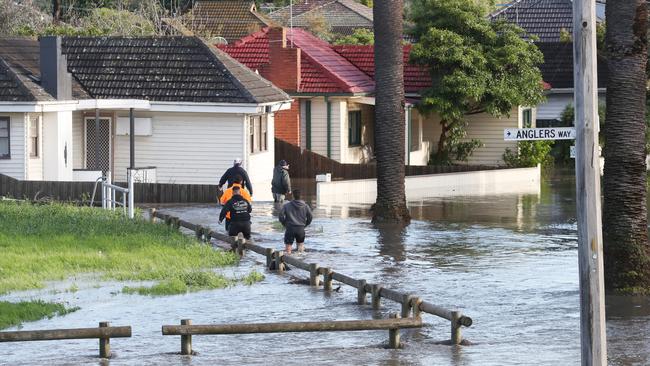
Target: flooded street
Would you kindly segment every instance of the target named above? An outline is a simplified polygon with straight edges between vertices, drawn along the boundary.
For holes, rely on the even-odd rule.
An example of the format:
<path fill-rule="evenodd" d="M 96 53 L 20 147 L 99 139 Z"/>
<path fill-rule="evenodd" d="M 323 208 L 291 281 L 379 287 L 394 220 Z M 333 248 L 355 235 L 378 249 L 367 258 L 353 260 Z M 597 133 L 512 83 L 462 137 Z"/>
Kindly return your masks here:
<path fill-rule="evenodd" d="M 331 294 L 294 283 L 291 276 L 306 277 L 306 272 L 295 269 L 282 276 L 264 272 L 264 257 L 249 252 L 238 267 L 224 270 L 227 275 L 242 276 L 254 269 L 266 274 L 265 280 L 251 286 L 240 285 L 225 289 L 154 298 L 119 293 L 124 283 L 106 283 L 80 278 L 52 285 L 57 289 L 15 293 L 0 298 L 12 300 L 35 298 L 64 302 L 82 309 L 66 316 L 25 324 L 24 330 L 97 326 L 98 321 L 109 321 L 114 325 L 132 325 L 133 338 L 111 340 L 114 358 L 103 362 L 97 359 L 97 340 L 8 343 L 0 344 L 0 363 L 13 365 L 44 364 L 156 365 L 161 364 L 204 365 L 448 365 L 576 365 L 580 363 L 578 274 L 574 182 L 570 174 L 557 175 L 544 180 L 540 196 L 508 195 L 435 199 L 409 203 L 414 222 L 403 230 L 371 226 L 367 207 L 317 207 L 314 221 L 307 231 L 307 250 L 302 259 L 328 266 L 348 275 L 421 296 L 424 300 L 448 308 L 458 308 L 475 321 L 471 328 L 463 328 L 463 336 L 475 345 L 455 348 L 436 344 L 449 338 L 449 322 L 424 313 L 425 328 L 401 332 L 404 350 L 387 350 L 388 331 L 205 336 L 194 336 L 192 345 L 198 356 L 181 356 L 179 336 L 161 336 L 161 325 L 178 324 L 182 318 L 191 318 L 194 324 L 214 323 L 367 319 L 400 310 L 397 304 L 383 299 L 381 311 L 356 305 L 356 291 L 346 285 Z M 607 298 L 609 358 L 612 365 L 650 365 L 650 298 Z M 283 231 L 273 215 L 272 203 L 254 204 L 253 230 L 257 244 L 282 249 Z M 167 207 L 162 210 L 192 222 L 217 228 L 217 207 L 206 205 L 186 207 Z M 66 291 L 74 282 L 79 288 L 77 292 Z"/>

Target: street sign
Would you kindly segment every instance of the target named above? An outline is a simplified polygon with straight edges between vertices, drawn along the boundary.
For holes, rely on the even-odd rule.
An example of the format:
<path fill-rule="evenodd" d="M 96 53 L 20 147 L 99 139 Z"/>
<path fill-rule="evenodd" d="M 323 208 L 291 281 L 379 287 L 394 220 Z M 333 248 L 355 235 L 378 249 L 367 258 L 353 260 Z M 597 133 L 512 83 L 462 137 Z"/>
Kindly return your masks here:
<path fill-rule="evenodd" d="M 547 140 L 570 140 L 575 139 L 575 128 L 571 127 L 560 127 L 556 128 L 521 128 L 523 129 L 510 128 L 504 129 L 504 140 L 509 141 Z"/>

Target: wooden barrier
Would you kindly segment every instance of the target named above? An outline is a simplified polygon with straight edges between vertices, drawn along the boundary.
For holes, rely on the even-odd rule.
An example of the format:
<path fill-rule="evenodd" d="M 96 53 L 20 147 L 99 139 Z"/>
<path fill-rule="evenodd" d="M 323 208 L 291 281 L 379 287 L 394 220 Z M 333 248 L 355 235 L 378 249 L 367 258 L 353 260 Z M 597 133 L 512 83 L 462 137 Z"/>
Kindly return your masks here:
<path fill-rule="evenodd" d="M 181 354 L 186 355 L 192 354 L 191 343 L 191 335 L 200 335 L 239 334 L 266 333 L 311 332 L 348 331 L 381 330 L 389 330 L 389 347 L 395 349 L 400 347 L 399 330 L 405 328 L 417 328 L 422 327 L 422 318 L 401 318 L 396 314 L 391 314 L 391 319 L 385 319 L 306 322 L 251 323 L 245 324 L 222 324 L 200 325 L 191 325 L 191 320 L 187 319 L 182 320 L 180 325 L 162 325 L 162 335 L 181 335 Z"/>
<path fill-rule="evenodd" d="M 86 328 L 66 329 L 44 330 L 18 331 L 0 332 L 0 342 L 44 341 L 49 340 L 82 339 L 91 339 L 95 338 L 99 339 L 99 353 L 101 358 L 111 358 L 110 343 L 110 338 L 118 338 L 131 337 L 132 334 L 130 326 L 111 327 L 109 322 L 100 322 L 98 328 Z"/>
<path fill-rule="evenodd" d="M 359 280 L 325 267 L 321 267 L 315 263 L 307 263 L 291 256 L 287 255 L 282 251 L 276 251 L 271 248 L 262 247 L 246 241 L 243 247 L 266 257 L 266 263 L 268 270 L 273 266 L 278 273 L 284 272 L 286 263 L 309 273 L 309 282 L 311 286 L 318 287 L 322 283 L 325 291 L 331 291 L 333 279 L 357 289 L 357 303 L 365 306 L 367 294 L 371 294 L 371 304 L 373 309 L 381 309 L 381 297 L 401 304 L 401 317 L 419 317 L 422 312 L 438 316 L 451 322 L 451 343 L 462 344 L 461 326 L 470 327 L 474 321 L 469 317 L 464 315 L 459 311 L 452 311 L 424 301 L 415 295 L 404 293 L 384 287 L 379 284 L 371 284 L 364 280 Z M 180 226 L 196 231 L 196 225 L 191 224 L 172 216 L 152 211 L 152 215 L 164 220 L 167 224 L 178 222 Z M 234 238 L 209 230 L 209 237 L 233 244 L 235 243 Z M 323 277 L 322 282 L 319 276 Z"/>

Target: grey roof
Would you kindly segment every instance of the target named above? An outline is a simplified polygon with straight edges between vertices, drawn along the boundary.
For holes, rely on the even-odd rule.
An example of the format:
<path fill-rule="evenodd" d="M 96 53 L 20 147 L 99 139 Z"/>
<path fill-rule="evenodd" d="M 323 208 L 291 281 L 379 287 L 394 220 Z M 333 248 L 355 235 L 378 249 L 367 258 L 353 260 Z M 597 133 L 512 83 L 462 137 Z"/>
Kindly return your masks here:
<path fill-rule="evenodd" d="M 293 16 L 293 26 L 303 28 L 309 27 L 310 18 L 316 16 L 322 16 L 330 26 L 333 33 L 342 34 L 352 34 L 354 30 L 360 28 L 373 29 L 373 13 L 372 9 L 353 0 L 310 0 L 294 4 L 292 12 L 288 6 L 280 9 L 269 14 L 270 18 L 286 26 L 290 23 L 291 13 Z"/>
<path fill-rule="evenodd" d="M 0 101 L 42 101 L 53 100 L 55 99 L 42 89 L 39 82 L 40 73 L 35 75 L 33 73 L 34 69 L 39 70 L 38 56 L 39 52 L 38 43 L 30 39 L 20 38 L 0 38 Z"/>
<path fill-rule="evenodd" d="M 144 37 L 138 38 L 116 37 L 64 37 L 62 43 L 63 52 L 67 59 L 69 72 L 73 75 L 73 97 L 80 99 L 145 99 L 154 101 L 212 103 L 264 103 L 285 101 L 291 99 L 288 95 L 249 69 L 225 55 L 223 51 L 207 45 L 197 37 Z M 34 100 L 54 100 L 40 86 L 40 51 L 38 41 L 27 39 L 9 40 L 0 38 L 0 60 L 4 60 L 14 70 L 21 70 L 23 79 L 10 79 L 18 82 L 34 96 Z M 10 97 L 0 95 L 0 100 L 6 100 Z M 10 75 L 5 71 L 2 75 Z"/>
<path fill-rule="evenodd" d="M 545 62 L 539 66 L 544 81 L 550 84 L 552 89 L 565 88 L 574 88 L 573 57 L 573 44 L 570 42 L 538 42 L 536 44 L 544 56 Z M 599 55 L 597 61 L 598 83 L 598 88 L 605 88 L 607 75 L 607 61 L 603 56 Z"/>
<path fill-rule="evenodd" d="M 529 34 L 537 36 L 540 42 L 555 42 L 560 41 L 560 33 L 563 29 L 569 32 L 572 31 L 572 0 L 518 0 L 497 11 L 491 15 L 491 19 L 503 19 L 510 23 L 516 24 L 522 28 Z"/>

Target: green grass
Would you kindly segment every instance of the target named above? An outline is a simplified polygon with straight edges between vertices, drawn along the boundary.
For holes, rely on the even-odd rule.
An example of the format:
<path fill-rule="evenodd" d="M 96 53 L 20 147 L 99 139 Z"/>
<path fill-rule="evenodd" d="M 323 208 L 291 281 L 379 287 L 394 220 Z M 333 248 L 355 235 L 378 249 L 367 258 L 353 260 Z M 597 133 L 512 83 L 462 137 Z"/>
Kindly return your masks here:
<path fill-rule="evenodd" d="M 155 296 L 160 296 L 180 294 L 205 290 L 223 288 L 233 285 L 239 281 L 249 286 L 264 279 L 264 275 L 254 270 L 237 281 L 229 279 L 219 274 L 213 272 L 201 271 L 194 271 L 177 275 L 176 277 L 164 280 L 152 286 L 143 286 L 133 287 L 125 286 L 122 290 L 123 293 Z"/>
<path fill-rule="evenodd" d="M 102 279 L 126 280 L 151 280 L 175 282 L 187 273 L 194 273 L 198 270 L 236 264 L 238 259 L 236 255 L 215 250 L 164 225 L 150 223 L 140 219 L 130 220 L 119 213 L 93 208 L 57 204 L 35 205 L 11 202 L 0 202 L 0 281 L 0 294 L 18 290 L 42 288 L 45 281 L 62 280 L 81 273 L 100 273 Z"/>
<path fill-rule="evenodd" d="M 26 301 L 15 303 L 4 301 L 0 301 L 0 329 L 21 325 L 23 322 L 40 320 L 46 317 L 51 318 L 56 315 L 63 315 L 77 310 L 80 308 L 66 308 L 64 305 L 56 303 L 49 303 L 39 300 L 35 301 Z"/>

